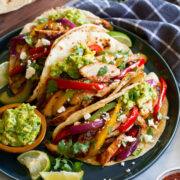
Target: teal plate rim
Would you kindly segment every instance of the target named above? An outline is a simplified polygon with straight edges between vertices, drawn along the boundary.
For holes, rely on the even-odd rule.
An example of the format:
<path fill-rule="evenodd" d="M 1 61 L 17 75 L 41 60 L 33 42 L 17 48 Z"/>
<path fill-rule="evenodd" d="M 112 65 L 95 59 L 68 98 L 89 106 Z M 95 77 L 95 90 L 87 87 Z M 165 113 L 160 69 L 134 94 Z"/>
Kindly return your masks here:
<path fill-rule="evenodd" d="M 174 83 L 176 94 L 177 92 L 178 100 L 178 107 L 180 107 L 180 95 L 178 85 L 174 75 L 172 71 L 167 63 L 161 55 L 148 43 L 140 37 L 133 33 L 123 28 L 113 24 L 115 30 L 122 32 L 128 35 L 129 36 L 131 36 L 138 40 L 147 46 L 152 50 L 150 51 L 154 51 L 155 53 L 156 54 L 167 69 L 169 73 L 173 80 L 173 85 Z M 157 157 L 152 158 L 152 159 L 147 165 L 142 168 L 137 172 L 133 174 L 132 174 L 127 178 L 125 179 L 128 180 L 134 178 L 142 173 L 146 170 L 157 161 L 170 145 L 175 135 L 176 134 L 180 119 L 180 110 L 179 110 L 177 115 L 177 119 L 176 123 L 174 127 L 174 130 L 167 143 L 163 148 L 160 153 L 155 156 Z M 0 44 L 3 44 L 1 43 L 6 42 L 14 36 L 18 34 L 22 28 L 23 27 L 21 27 L 12 31 L 1 37 L 0 38 Z M 15 177 L 6 171 L 0 168 L 0 172 L 4 173 L 5 174 L 13 179 L 17 179 Z M 1 47 L 2 50 L 8 48 L 6 47 Z M 111 179 L 118 179 L 115 177 Z"/>

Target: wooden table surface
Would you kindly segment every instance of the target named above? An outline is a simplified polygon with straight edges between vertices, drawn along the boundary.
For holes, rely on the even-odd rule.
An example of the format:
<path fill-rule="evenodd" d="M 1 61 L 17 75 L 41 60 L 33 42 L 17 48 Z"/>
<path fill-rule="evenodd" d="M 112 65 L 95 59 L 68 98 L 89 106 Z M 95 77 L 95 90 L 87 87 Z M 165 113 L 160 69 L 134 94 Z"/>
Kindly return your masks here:
<path fill-rule="evenodd" d="M 70 0 L 36 0 L 36 1 L 21 8 L 15 11 L 10 12 L 2 15 L 0 15 L 0 37 L 13 30 L 24 25 L 25 24 L 31 21 L 37 16 L 39 15 L 44 11 L 53 7 L 61 6 L 68 2 Z"/>

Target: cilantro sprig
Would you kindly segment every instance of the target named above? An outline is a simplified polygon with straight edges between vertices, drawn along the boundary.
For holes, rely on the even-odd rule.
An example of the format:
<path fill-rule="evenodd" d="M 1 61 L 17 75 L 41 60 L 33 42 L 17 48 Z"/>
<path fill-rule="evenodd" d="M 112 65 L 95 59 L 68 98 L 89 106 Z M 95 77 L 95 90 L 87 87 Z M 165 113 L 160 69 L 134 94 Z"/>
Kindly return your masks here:
<path fill-rule="evenodd" d="M 89 141 L 84 144 L 80 143 L 81 142 L 76 142 L 76 143 L 72 145 L 72 141 L 71 139 L 67 142 L 66 142 L 63 140 L 61 140 L 58 144 L 58 150 L 59 154 L 65 157 L 66 158 L 71 158 L 75 156 L 73 155 L 75 155 L 82 151 L 83 152 L 87 152 L 90 146 L 91 141 Z"/>
<path fill-rule="evenodd" d="M 101 67 L 98 72 L 97 75 L 98 76 L 102 76 L 107 73 L 108 69 L 108 67 L 106 66 L 102 67 Z"/>

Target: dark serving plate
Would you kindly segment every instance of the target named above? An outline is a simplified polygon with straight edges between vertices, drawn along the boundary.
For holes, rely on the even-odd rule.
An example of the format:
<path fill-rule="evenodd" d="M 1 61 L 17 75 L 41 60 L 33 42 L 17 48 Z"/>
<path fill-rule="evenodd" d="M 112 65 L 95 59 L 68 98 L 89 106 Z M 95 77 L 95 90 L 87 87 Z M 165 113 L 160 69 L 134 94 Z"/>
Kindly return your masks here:
<path fill-rule="evenodd" d="M 140 174 L 141 173 L 158 160 L 158 159 L 165 151 L 171 142 L 174 136 L 177 129 L 179 116 L 180 107 L 179 92 L 178 88 L 177 83 L 173 74 L 169 67 L 165 61 L 158 52 L 142 39 L 136 35 L 120 27 L 114 26 L 116 31 L 120 31 L 127 34 L 132 40 L 133 44 L 132 51 L 135 52 L 142 52 L 148 56 L 148 61 L 146 64 L 146 72 L 154 71 L 158 76 L 162 76 L 166 81 L 168 85 L 167 95 L 169 102 L 169 110 L 168 115 L 170 118 L 167 122 L 165 130 L 163 133 L 155 147 L 143 156 L 135 160 L 135 165 L 131 165 L 132 161 L 126 162 L 125 166 L 123 167 L 119 164 L 109 167 L 101 168 L 103 167 L 94 166 L 86 164 L 83 165 L 83 170 L 85 171 L 84 180 L 103 180 L 104 178 L 114 180 L 131 179 Z M 6 152 L 0 151 L 0 171 L 15 179 L 26 180 L 30 179 L 27 169 L 18 163 L 17 159 L 17 154 L 11 154 Z M 15 36 L 19 33 L 21 29 L 18 29 L 11 32 L 0 39 L 0 62 L 8 60 L 9 54 L 7 46 L 9 39 Z M 36 149 L 46 150 L 42 144 Z M 128 174 L 126 171 L 129 167 L 131 170 Z"/>

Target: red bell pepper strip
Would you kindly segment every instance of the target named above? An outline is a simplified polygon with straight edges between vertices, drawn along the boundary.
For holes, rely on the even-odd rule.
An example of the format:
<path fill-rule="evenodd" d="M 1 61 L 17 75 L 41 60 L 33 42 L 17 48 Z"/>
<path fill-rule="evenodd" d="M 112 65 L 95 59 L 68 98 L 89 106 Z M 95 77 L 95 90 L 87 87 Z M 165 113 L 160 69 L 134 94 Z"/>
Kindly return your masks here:
<path fill-rule="evenodd" d="M 50 50 L 48 48 L 48 50 L 35 54 L 30 57 L 29 60 L 36 60 L 40 57 L 43 56 L 47 56 L 49 54 Z"/>
<path fill-rule="evenodd" d="M 14 67 L 9 73 L 10 77 L 11 77 L 15 74 L 23 70 L 25 66 L 26 65 L 18 65 Z"/>
<path fill-rule="evenodd" d="M 44 46 L 41 46 L 36 48 L 30 49 L 28 50 L 30 55 L 31 55 L 44 51 Z"/>
<path fill-rule="evenodd" d="M 86 132 L 92 130 L 102 127 L 104 124 L 104 120 L 100 119 L 102 120 L 92 122 L 90 123 L 86 123 L 78 125 L 72 126 L 69 127 L 64 129 L 58 133 L 58 134 L 53 141 L 54 144 L 56 144 L 61 140 L 66 137 L 66 136 L 71 135 L 81 134 Z"/>
<path fill-rule="evenodd" d="M 120 133 L 125 133 L 128 128 L 135 122 L 138 116 L 139 112 L 137 111 L 139 111 L 137 107 L 135 105 L 131 110 L 130 116 L 128 118 L 122 125 L 119 125 L 121 126 L 117 129 L 119 129 Z"/>
<path fill-rule="evenodd" d="M 48 84 L 48 81 L 52 80 L 56 82 L 57 83 L 57 87 L 60 89 L 70 89 L 85 90 L 95 91 L 103 89 L 106 87 L 106 84 L 100 83 L 87 83 L 76 81 L 62 79 L 50 78 L 47 81 Z"/>
<path fill-rule="evenodd" d="M 158 114 L 162 105 L 162 103 L 164 99 L 166 93 L 167 87 L 167 85 L 164 79 L 162 78 L 160 78 L 161 88 L 161 92 L 157 103 L 154 108 L 153 116 L 155 121 L 159 121 L 158 116 Z"/>
<path fill-rule="evenodd" d="M 28 50 L 30 55 L 33 55 L 37 53 L 42 52 L 44 51 L 46 47 L 42 46 L 39 47 L 31 49 Z M 47 49 L 50 49 L 52 45 L 52 44 L 48 46 L 47 45 Z"/>
<path fill-rule="evenodd" d="M 130 71 L 137 67 L 139 67 L 146 63 L 146 61 L 144 59 L 140 59 L 140 60 L 133 64 L 128 67 L 127 68 L 120 71 L 120 75 L 119 75 L 112 79 L 121 79 Z"/>
<path fill-rule="evenodd" d="M 15 74 L 21 71 L 25 68 L 25 65 L 18 65 L 16 66 L 11 70 L 9 74 L 11 77 Z M 51 50 L 46 50 L 48 51 L 41 52 L 37 54 L 32 55 L 29 59 L 30 60 L 37 60 L 39 57 L 48 55 L 50 51 Z M 27 63 L 28 62 L 24 63 L 27 64 Z"/>
<path fill-rule="evenodd" d="M 102 47 L 96 44 L 88 46 L 89 47 L 91 51 L 96 51 L 96 55 L 99 51 L 100 52 L 104 50 L 101 48 Z"/>

